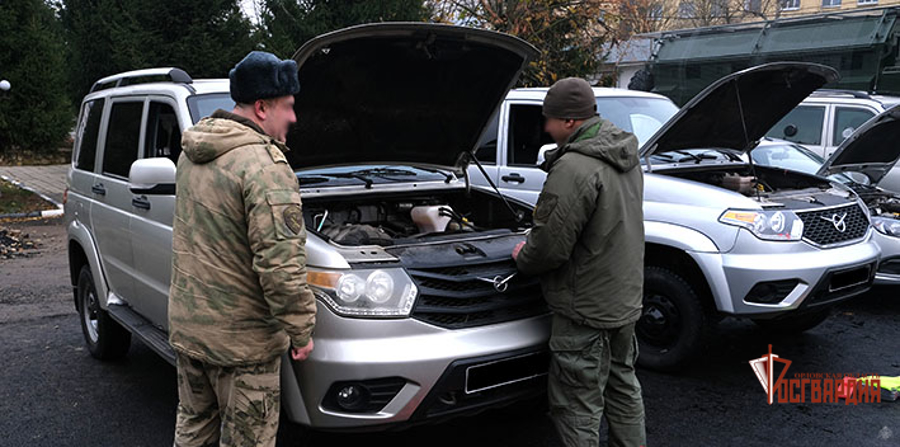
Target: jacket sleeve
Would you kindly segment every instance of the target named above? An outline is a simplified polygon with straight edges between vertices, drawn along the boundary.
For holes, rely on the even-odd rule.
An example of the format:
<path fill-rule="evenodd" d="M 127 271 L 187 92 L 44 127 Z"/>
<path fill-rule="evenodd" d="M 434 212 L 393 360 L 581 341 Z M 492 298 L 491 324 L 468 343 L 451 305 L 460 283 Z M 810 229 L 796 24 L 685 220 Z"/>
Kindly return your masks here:
<path fill-rule="evenodd" d="M 557 269 L 570 259 L 575 245 L 584 227 L 593 215 L 600 190 L 602 186 L 595 175 L 573 175 L 573 169 L 567 169 L 565 164 L 573 162 L 560 160 L 555 165 L 548 175 L 534 212 L 534 224 L 527 238 L 526 244 L 519 253 L 516 261 L 518 269 L 525 274 L 538 275 Z"/>
<path fill-rule="evenodd" d="M 306 232 L 302 215 L 302 207 L 297 180 L 286 163 L 276 163 L 265 167 L 245 178 L 243 193 L 248 238 L 253 254 L 252 268 L 257 274 L 271 315 L 280 323 L 289 336 L 294 347 L 302 347 L 308 345 L 315 322 L 316 304 L 313 294 L 307 284 L 306 255 L 305 248 Z"/>

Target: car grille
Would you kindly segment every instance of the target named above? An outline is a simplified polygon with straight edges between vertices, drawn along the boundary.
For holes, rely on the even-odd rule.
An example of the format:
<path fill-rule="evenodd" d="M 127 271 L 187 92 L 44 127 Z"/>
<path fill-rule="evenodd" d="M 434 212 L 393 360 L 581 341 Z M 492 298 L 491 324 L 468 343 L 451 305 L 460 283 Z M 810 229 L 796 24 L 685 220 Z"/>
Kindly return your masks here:
<path fill-rule="evenodd" d="M 869 220 L 859 205 L 854 204 L 840 207 L 809 211 L 798 211 L 797 213 L 804 225 L 803 238 L 813 244 L 820 246 L 829 246 L 859 239 L 865 236 L 869 227 Z M 832 222 L 841 218 L 843 215 L 843 229 Z"/>
<path fill-rule="evenodd" d="M 412 317 L 444 328 L 457 329 L 501 323 L 548 313 L 541 291 L 538 278 L 518 274 L 508 282 L 508 288 L 503 292 L 498 291 L 491 282 L 484 281 L 498 277 L 505 278 L 517 271 L 514 261 L 508 261 L 407 270 L 416 283 L 420 292 L 417 302 L 412 312 Z"/>

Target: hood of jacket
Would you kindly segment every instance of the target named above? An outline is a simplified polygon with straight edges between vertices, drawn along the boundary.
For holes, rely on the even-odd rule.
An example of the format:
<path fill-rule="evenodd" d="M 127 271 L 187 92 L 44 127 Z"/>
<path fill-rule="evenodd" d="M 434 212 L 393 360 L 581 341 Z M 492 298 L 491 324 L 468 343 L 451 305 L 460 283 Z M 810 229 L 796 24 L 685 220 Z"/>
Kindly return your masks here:
<path fill-rule="evenodd" d="M 548 172 L 551 165 L 565 153 L 574 152 L 604 161 L 621 172 L 626 172 L 638 166 L 639 162 L 637 140 L 634 135 L 617 128 L 610 122 L 596 116 L 585 121 L 569 138 L 563 146 L 554 150 L 547 152 L 545 161 L 541 168 Z"/>
<path fill-rule="evenodd" d="M 224 117 L 218 112 L 212 116 L 199 121 L 196 125 L 183 132 L 182 143 L 184 153 L 193 163 L 200 164 L 207 163 L 230 151 L 243 146 L 255 144 L 268 144 L 274 142 L 272 138 L 261 133 L 249 126 L 232 119 Z"/>

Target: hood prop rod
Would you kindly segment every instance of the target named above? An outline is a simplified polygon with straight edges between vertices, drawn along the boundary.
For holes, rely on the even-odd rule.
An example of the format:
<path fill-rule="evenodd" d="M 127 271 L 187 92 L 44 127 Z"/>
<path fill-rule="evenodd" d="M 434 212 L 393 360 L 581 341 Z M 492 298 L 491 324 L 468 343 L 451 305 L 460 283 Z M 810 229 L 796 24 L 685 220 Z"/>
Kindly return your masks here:
<path fill-rule="evenodd" d="M 743 133 L 744 139 L 744 148 L 746 149 L 750 147 L 749 135 L 748 134 L 740 92 L 737 79 L 732 81 L 734 86 Z M 758 179 L 752 157 L 751 150 L 747 150 L 747 157 L 748 157 L 751 174 L 757 181 L 754 187 L 758 201 L 761 200 L 760 195 Z"/>
<path fill-rule="evenodd" d="M 521 211 L 516 211 L 500 191 L 491 178 L 472 152 L 467 152 L 467 157 L 469 161 L 474 162 L 493 190 L 497 193 L 512 215 L 517 223 L 521 223 L 524 216 Z M 469 178 L 466 174 L 467 188 L 469 183 Z"/>

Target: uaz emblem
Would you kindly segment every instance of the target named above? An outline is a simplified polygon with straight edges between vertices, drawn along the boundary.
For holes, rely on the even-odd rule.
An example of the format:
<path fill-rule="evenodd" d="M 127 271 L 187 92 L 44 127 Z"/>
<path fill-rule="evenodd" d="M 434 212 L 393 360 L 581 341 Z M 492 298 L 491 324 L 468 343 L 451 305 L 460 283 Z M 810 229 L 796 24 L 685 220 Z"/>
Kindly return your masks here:
<path fill-rule="evenodd" d="M 836 230 L 842 233 L 846 232 L 846 224 L 845 219 L 847 216 L 847 212 L 839 215 L 837 214 L 832 215 L 829 219 L 823 216 L 820 216 L 820 219 L 824 220 L 833 224 Z"/>

